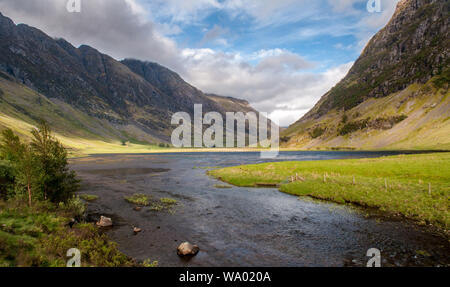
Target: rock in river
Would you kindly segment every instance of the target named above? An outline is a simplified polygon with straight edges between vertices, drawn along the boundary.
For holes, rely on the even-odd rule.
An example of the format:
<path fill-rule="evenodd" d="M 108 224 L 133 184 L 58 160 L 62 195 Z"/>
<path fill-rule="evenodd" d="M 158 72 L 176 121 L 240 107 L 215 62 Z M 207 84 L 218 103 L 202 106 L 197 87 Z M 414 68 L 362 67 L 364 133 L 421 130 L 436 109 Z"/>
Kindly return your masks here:
<path fill-rule="evenodd" d="M 113 225 L 112 222 L 111 218 L 106 217 L 102 216 L 101 216 L 100 220 L 96 223 L 98 226 L 103 227 L 108 227 Z"/>
<path fill-rule="evenodd" d="M 180 244 L 178 248 L 177 249 L 177 254 L 180 256 L 195 256 L 199 251 L 199 247 L 188 242 L 183 242 L 185 243 Z"/>

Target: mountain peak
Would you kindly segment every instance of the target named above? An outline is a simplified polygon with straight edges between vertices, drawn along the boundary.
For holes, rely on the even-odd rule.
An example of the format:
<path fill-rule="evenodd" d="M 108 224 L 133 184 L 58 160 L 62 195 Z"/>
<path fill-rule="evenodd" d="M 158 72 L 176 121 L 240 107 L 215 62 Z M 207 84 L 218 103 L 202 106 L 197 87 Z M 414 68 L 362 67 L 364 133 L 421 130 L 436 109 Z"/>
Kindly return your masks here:
<path fill-rule="evenodd" d="M 412 99 L 419 96 L 422 102 L 428 95 L 431 106 L 438 107 L 440 103 L 444 105 L 441 109 L 447 112 L 447 117 L 450 112 L 448 100 L 438 100 L 439 94 L 445 95 L 450 79 L 450 31 L 449 22 L 450 2 L 441 0 L 403 0 L 398 3 L 396 10 L 390 22 L 370 40 L 349 72 L 340 82 L 321 98 L 314 108 L 285 132 L 289 137 L 298 141 L 302 134 L 304 144 L 308 142 L 312 145 L 323 144 L 325 138 L 331 141 L 330 145 L 356 145 L 356 140 L 347 140 L 343 135 L 361 130 L 368 130 L 383 127 L 390 129 L 396 121 L 413 112 L 412 107 L 420 99 Z M 411 92 L 420 87 L 425 87 L 434 91 L 444 88 L 444 91 L 434 94 L 423 91 Z M 397 134 L 393 139 L 383 141 L 382 146 L 400 139 L 402 135 Z M 419 114 L 414 114 L 415 118 L 425 117 L 420 111 L 413 110 Z M 343 126 L 347 126 L 345 130 L 340 132 Z M 395 110 L 397 114 L 391 114 Z M 433 83 L 428 84 L 431 79 Z M 375 111 L 382 114 L 377 115 Z M 423 125 L 428 121 L 424 120 Z M 400 102 L 396 101 L 401 98 Z"/>
<path fill-rule="evenodd" d="M 241 111 L 254 110 L 240 102 L 231 100 L 224 101 L 219 97 L 212 98 L 186 82 L 176 73 L 156 63 L 128 59 L 120 62 L 88 45 L 82 45 L 77 48 L 64 39 L 53 39 L 38 29 L 25 25 L 15 25 L 11 19 L 0 15 L 0 75 L 4 78 L 15 78 L 17 85 L 24 84 L 44 96 L 57 102 L 61 102 L 90 117 L 104 122 L 114 134 L 119 134 L 118 138 L 152 140 L 169 141 L 172 128 L 171 115 L 177 112 L 187 112 L 193 114 L 194 104 L 202 104 L 205 112 L 216 111 L 223 114 L 228 111 Z M 19 106 L 16 115 L 26 110 L 30 115 L 35 112 Z M 91 129 L 89 122 L 84 124 L 84 128 Z"/>

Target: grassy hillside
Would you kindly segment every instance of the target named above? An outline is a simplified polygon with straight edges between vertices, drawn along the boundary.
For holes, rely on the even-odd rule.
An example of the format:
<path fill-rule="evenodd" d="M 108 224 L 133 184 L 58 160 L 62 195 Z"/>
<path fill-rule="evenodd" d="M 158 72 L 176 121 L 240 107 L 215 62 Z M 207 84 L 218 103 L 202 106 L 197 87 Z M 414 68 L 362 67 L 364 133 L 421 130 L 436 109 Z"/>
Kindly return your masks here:
<path fill-rule="evenodd" d="M 351 203 L 364 206 L 378 208 L 391 214 L 398 214 L 421 222 L 435 225 L 447 231 L 450 225 L 450 208 L 449 204 L 450 188 L 450 153 L 436 153 L 430 154 L 393 156 L 373 159 L 359 159 L 271 163 L 233 167 L 210 171 L 209 174 L 229 183 L 239 186 L 264 186 L 276 184 L 280 185 L 280 191 L 295 195 L 305 196 L 342 203 Z"/>
<path fill-rule="evenodd" d="M 40 119 L 44 119 L 49 122 L 55 133 L 62 143 L 70 149 L 73 154 L 133 152 L 144 152 L 161 149 L 156 145 L 158 141 L 139 129 L 129 126 L 113 125 L 109 122 L 105 120 L 101 120 L 90 116 L 73 108 L 69 105 L 55 99 L 51 100 L 23 85 L 18 83 L 13 80 L 0 77 L 0 129 L 11 128 L 23 138 L 28 138 L 30 135 L 30 130 L 37 124 Z M 154 146 L 144 142 L 155 142 Z M 124 146 L 122 142 L 126 142 Z"/>
<path fill-rule="evenodd" d="M 421 149 L 450 150 L 450 102 L 448 84 L 440 85 L 439 77 L 435 77 L 425 84 L 413 84 L 404 90 L 382 98 L 371 98 L 347 111 L 335 109 L 324 115 L 317 118 L 300 121 L 294 124 L 282 133 L 283 147 L 310 149 L 350 148 L 363 149 Z"/>

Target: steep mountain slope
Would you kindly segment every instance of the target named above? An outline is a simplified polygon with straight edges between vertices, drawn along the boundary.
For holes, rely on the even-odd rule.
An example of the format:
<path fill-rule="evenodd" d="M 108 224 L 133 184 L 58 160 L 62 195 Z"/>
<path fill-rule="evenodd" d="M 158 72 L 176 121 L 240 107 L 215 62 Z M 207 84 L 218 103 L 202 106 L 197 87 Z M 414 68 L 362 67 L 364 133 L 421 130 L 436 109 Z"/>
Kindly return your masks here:
<path fill-rule="evenodd" d="M 45 119 L 48 121 L 56 135 L 66 147 L 71 148 L 74 154 L 87 153 L 104 152 L 108 153 L 115 152 L 128 152 L 128 150 L 143 152 L 146 150 L 158 148 L 155 146 L 148 146 L 148 143 L 158 144 L 160 140 L 130 125 L 124 126 L 120 129 L 114 124 L 105 119 L 98 119 L 87 114 L 56 98 L 50 99 L 26 86 L 22 84 L 7 74 L 0 72 L 0 130 L 7 128 L 11 128 L 23 138 L 29 138 L 31 129 L 38 124 L 41 119 Z M 125 147 L 123 144 L 125 138 L 128 142 Z"/>
<path fill-rule="evenodd" d="M 216 111 L 223 114 L 227 112 L 253 112 L 257 113 L 249 104 L 247 101 L 233 98 L 210 94 L 206 94 L 186 82 L 176 73 L 156 63 L 139 61 L 134 59 L 126 59 L 121 61 L 121 63 L 128 67 L 132 71 L 143 78 L 153 86 L 166 95 L 171 98 L 171 102 L 177 103 L 185 107 L 191 112 L 193 112 L 193 105 L 202 102 L 204 111 Z"/>
<path fill-rule="evenodd" d="M 403 0 L 398 3 L 396 11 L 388 24 L 371 39 L 358 59 L 345 78 L 320 99 L 313 109 L 297 122 L 283 132 L 284 146 L 311 148 L 336 148 L 340 147 L 363 148 L 441 148 L 446 149 L 450 148 L 450 102 L 448 89 L 450 78 L 450 62 L 449 58 L 450 40 L 449 20 L 450 4 L 448 0 Z"/>
<path fill-rule="evenodd" d="M 88 46 L 76 48 L 63 39 L 54 39 L 37 29 L 23 24 L 15 25 L 12 20 L 0 14 L 0 71 L 4 76 L 0 86 L 7 85 L 10 92 L 25 89 L 20 85 L 25 85 L 56 106 L 73 109 L 77 113 L 82 114 L 84 119 L 78 123 L 82 129 L 105 141 L 119 141 L 126 140 L 148 142 L 169 142 L 172 127 L 170 122 L 172 113 L 183 111 L 192 114 L 194 104 L 203 104 L 203 112 L 216 111 L 223 113 L 227 111 L 219 103 L 187 83 L 177 74 L 157 64 L 125 59 L 122 63 Z M 22 118 L 33 125 L 38 116 L 56 122 L 52 114 L 39 113 L 39 108 L 34 111 L 23 107 L 28 103 L 24 101 L 16 105 L 15 116 L 19 116 L 21 110 L 27 110 L 30 116 Z M 72 133 L 73 129 L 65 129 L 58 125 L 59 133 Z M 235 100 L 240 103 L 232 106 L 234 110 L 242 110 L 241 102 Z M 11 109 L 2 108 L 0 111 L 11 114 Z M 92 130 L 92 123 L 102 123 L 97 127 Z M 79 134 L 73 132 L 74 136 Z"/>

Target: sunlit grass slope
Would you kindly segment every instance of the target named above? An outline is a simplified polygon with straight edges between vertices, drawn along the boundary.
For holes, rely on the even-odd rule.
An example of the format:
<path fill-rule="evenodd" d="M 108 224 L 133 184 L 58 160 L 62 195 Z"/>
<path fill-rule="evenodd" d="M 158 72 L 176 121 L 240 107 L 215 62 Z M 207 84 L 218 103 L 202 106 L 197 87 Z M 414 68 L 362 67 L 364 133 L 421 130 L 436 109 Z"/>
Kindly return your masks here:
<path fill-rule="evenodd" d="M 158 140 L 139 130 L 135 127 L 119 126 L 113 126 L 109 122 L 92 117 L 80 111 L 74 109 L 69 105 L 55 99 L 51 100 L 27 87 L 12 80 L 0 77 L 0 130 L 7 128 L 11 128 L 24 139 L 30 138 L 30 130 L 36 126 L 41 119 L 45 119 L 51 126 L 56 136 L 64 145 L 70 149 L 72 155 L 76 155 L 96 153 L 141 153 L 162 149 L 157 146 Z M 126 142 L 125 146 L 122 142 Z"/>
<path fill-rule="evenodd" d="M 271 163 L 233 167 L 210 171 L 209 174 L 224 181 L 235 185 L 252 187 L 270 184 L 280 184 L 280 191 L 294 195 L 305 196 L 342 203 L 351 203 L 363 206 L 378 208 L 389 213 L 401 215 L 420 222 L 432 224 L 448 230 L 450 222 L 449 203 L 450 205 L 450 153 L 434 153 L 432 154 L 408 155 L 393 156 L 371 159 L 360 159 L 290 162 Z"/>
<path fill-rule="evenodd" d="M 343 148 L 347 147 L 359 149 L 389 149 L 432 150 L 450 150 L 450 94 L 448 88 L 448 84 L 438 88 L 434 85 L 435 78 L 424 84 L 413 84 L 404 90 L 382 98 L 370 98 L 357 106 L 346 111 L 340 110 L 333 110 L 318 118 L 309 118 L 300 120 L 281 133 L 285 141 L 282 146 L 286 147 L 316 150 L 320 149 Z M 381 125 L 377 128 L 372 126 L 355 130 L 343 135 L 339 133 L 345 125 L 366 121 L 373 122 L 401 116 L 406 118 L 389 128 Z"/>

